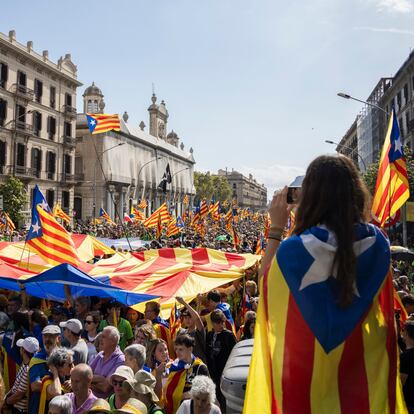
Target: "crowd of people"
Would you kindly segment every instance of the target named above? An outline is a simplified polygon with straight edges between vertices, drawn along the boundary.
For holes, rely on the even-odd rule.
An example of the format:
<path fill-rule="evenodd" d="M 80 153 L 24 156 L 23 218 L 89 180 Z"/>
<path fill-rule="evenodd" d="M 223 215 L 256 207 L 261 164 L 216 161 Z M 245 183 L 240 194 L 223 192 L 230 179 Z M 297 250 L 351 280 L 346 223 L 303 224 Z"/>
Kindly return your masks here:
<path fill-rule="evenodd" d="M 214 413 L 226 412 L 226 401 L 220 390 L 220 381 L 223 370 L 234 345 L 239 341 L 253 337 L 258 296 L 257 287 L 257 267 L 246 270 L 246 282 L 237 281 L 198 297 L 190 304 L 180 297 L 176 298 L 180 310 L 176 318 L 166 320 L 161 317 L 159 302 L 147 302 L 143 314 L 115 302 L 92 297 L 79 297 L 70 305 L 29 297 L 26 304 L 21 296 L 0 295 L 0 320 L 3 372 L 5 387 L 4 412 L 21 413 L 51 413 L 55 414 L 99 412 L 166 414 L 179 413 Z"/>

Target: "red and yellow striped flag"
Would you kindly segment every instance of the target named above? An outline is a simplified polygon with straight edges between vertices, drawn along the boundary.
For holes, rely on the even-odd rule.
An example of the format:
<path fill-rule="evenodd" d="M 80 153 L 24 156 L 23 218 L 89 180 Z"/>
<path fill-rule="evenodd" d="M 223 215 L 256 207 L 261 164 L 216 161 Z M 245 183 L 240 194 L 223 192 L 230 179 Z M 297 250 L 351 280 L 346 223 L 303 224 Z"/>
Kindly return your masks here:
<path fill-rule="evenodd" d="M 185 195 L 184 195 L 183 199 L 182 203 L 183 201 L 183 204 L 188 205 L 189 203 L 189 198 L 187 194 Z"/>
<path fill-rule="evenodd" d="M 139 211 L 137 208 L 133 207 L 131 207 L 131 215 L 132 215 L 134 220 L 140 221 L 144 221 L 145 220 L 145 216 L 143 212 Z"/>
<path fill-rule="evenodd" d="M 70 222 L 70 218 L 62 209 L 59 204 L 56 204 L 54 208 L 53 213 L 54 217 L 56 217 L 60 218 L 66 222 L 68 225 Z"/>
<path fill-rule="evenodd" d="M 169 223 L 168 222 L 166 236 L 169 237 L 175 236 L 176 235 L 180 233 L 180 229 L 181 228 L 177 227 L 177 220 L 174 218 L 173 217 Z"/>
<path fill-rule="evenodd" d="M 100 214 L 99 218 L 103 219 L 104 220 L 109 224 L 113 225 L 115 224 L 114 222 L 105 210 L 106 209 L 100 208 Z"/>
<path fill-rule="evenodd" d="M 142 199 L 144 200 L 141 200 L 137 207 L 137 208 L 141 209 L 145 209 L 148 205 L 147 201 L 145 200 L 147 199 Z"/>
<path fill-rule="evenodd" d="M 91 134 L 97 134 L 102 133 L 113 130 L 118 131 L 121 129 L 120 122 L 118 114 L 86 114 L 87 118 L 88 126 Z"/>
<path fill-rule="evenodd" d="M 156 239 L 160 239 L 160 238 L 162 234 L 162 224 L 161 213 L 158 213 L 158 218 L 156 226 Z"/>
<path fill-rule="evenodd" d="M 395 214 L 409 198 L 410 195 L 406 163 L 404 156 L 400 132 L 397 119 L 393 110 L 390 116 L 387 132 L 382 150 L 376 184 L 376 188 L 371 211 L 375 218 L 380 224 L 383 227 L 387 221 Z"/>
<path fill-rule="evenodd" d="M 204 199 L 203 199 L 200 206 L 200 217 L 202 218 L 204 217 L 208 214 L 209 210 L 207 206 L 206 200 Z"/>
<path fill-rule="evenodd" d="M 150 228 L 152 227 L 156 227 L 158 223 L 158 219 L 160 215 L 161 223 L 166 223 L 170 221 L 171 220 L 171 216 L 168 210 L 166 203 L 164 203 L 153 213 L 143 222 L 144 227 Z"/>
<path fill-rule="evenodd" d="M 15 225 L 7 213 L 8 212 L 4 212 L 3 215 L 4 215 L 4 219 L 5 223 L 4 224 L 4 228 L 10 233 L 12 233 L 15 229 L 16 228 Z"/>

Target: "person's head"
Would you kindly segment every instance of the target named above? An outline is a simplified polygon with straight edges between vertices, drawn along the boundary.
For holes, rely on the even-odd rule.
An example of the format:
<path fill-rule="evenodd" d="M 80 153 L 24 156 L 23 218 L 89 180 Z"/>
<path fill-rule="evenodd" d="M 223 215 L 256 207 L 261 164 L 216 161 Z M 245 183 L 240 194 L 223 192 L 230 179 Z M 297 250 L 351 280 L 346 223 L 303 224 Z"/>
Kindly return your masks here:
<path fill-rule="evenodd" d="M 149 323 L 147 323 L 137 327 L 135 331 L 135 343 L 143 345 L 145 348 L 151 340 L 156 339 L 156 334 L 152 325 L 150 321 Z"/>
<path fill-rule="evenodd" d="M 97 331 L 100 321 L 101 321 L 100 312 L 96 311 L 91 311 L 86 314 L 86 316 L 84 322 L 84 326 L 85 330 L 89 333 L 92 332 L 92 333 Z"/>
<path fill-rule="evenodd" d="M 51 313 L 51 319 L 53 323 L 58 325 L 59 323 L 68 319 L 69 315 L 68 309 L 61 305 L 57 305 L 52 308 Z"/>
<path fill-rule="evenodd" d="M 71 344 L 78 341 L 80 337 L 82 329 L 83 329 L 82 323 L 77 319 L 69 319 L 68 321 L 62 322 L 60 323 L 60 327 L 63 328 L 63 334 L 65 339 Z"/>
<path fill-rule="evenodd" d="M 78 297 L 75 301 L 75 312 L 76 316 L 81 318 L 87 313 L 90 308 L 91 304 L 91 301 L 89 297 Z"/>
<path fill-rule="evenodd" d="M 129 366 L 133 371 L 135 373 L 143 368 L 146 358 L 146 349 L 143 345 L 137 344 L 132 344 L 125 348 L 124 352 L 125 356 L 125 365 Z"/>
<path fill-rule="evenodd" d="M 185 309 L 181 311 L 181 313 L 182 325 L 186 328 L 192 330 L 196 327 L 196 322 L 194 318 L 192 316 L 190 312 L 186 309 Z"/>
<path fill-rule="evenodd" d="M 221 297 L 220 293 L 216 290 L 211 290 L 207 295 L 207 307 L 209 311 L 212 311 L 217 308 L 216 307 L 221 301 Z"/>
<path fill-rule="evenodd" d="M 256 320 L 255 316 L 254 318 L 252 318 L 248 319 L 244 326 L 243 333 L 243 339 L 249 339 L 254 337 L 254 331 Z"/>
<path fill-rule="evenodd" d="M 137 311 L 131 308 L 128 308 L 126 314 L 126 319 L 130 322 L 131 326 L 135 326 L 136 323 L 138 319 L 139 315 Z"/>
<path fill-rule="evenodd" d="M 34 309 L 30 316 L 30 320 L 31 324 L 32 327 L 37 325 L 41 327 L 42 330 L 48 323 L 48 319 L 44 312 L 38 309 Z"/>
<path fill-rule="evenodd" d="M 120 335 L 118 329 L 112 326 L 108 326 L 103 329 L 103 330 L 101 334 L 100 339 L 101 344 L 100 345 L 105 354 L 112 354 L 115 350 L 119 343 L 120 339 Z"/>
<path fill-rule="evenodd" d="M 256 296 L 257 294 L 257 285 L 255 281 L 249 280 L 248 282 L 247 280 L 245 287 L 246 285 L 246 290 L 248 294 L 248 295 L 252 296 Z"/>
<path fill-rule="evenodd" d="M 214 403 L 215 399 L 215 393 L 216 387 L 213 381 L 207 376 L 201 375 L 197 375 L 193 380 L 191 390 L 190 389 L 191 398 L 197 411 L 205 410 Z"/>
<path fill-rule="evenodd" d="M 410 294 L 408 294 L 408 295 L 403 298 L 402 297 L 402 302 L 408 315 L 413 314 L 414 314 L 414 295 Z"/>
<path fill-rule="evenodd" d="M 14 324 L 15 331 L 20 330 L 25 330 L 29 331 L 30 329 L 30 325 L 29 312 L 26 310 L 19 309 L 11 315 L 11 318 Z"/>
<path fill-rule="evenodd" d="M 39 343 L 37 339 L 33 337 L 25 337 L 27 338 L 17 340 L 16 344 L 20 349 L 20 356 L 22 357 L 23 361 L 27 363 L 39 349 Z"/>
<path fill-rule="evenodd" d="M 72 389 L 75 395 L 84 395 L 88 393 L 91 386 L 92 379 L 93 377 L 93 373 L 91 368 L 88 364 L 81 363 L 74 367 L 70 372 L 71 384 Z"/>
<path fill-rule="evenodd" d="M 98 353 L 103 350 L 102 347 L 101 339 L 102 335 L 102 332 L 99 332 L 96 336 L 94 341 L 93 343 L 95 347 L 95 348 Z"/>
<path fill-rule="evenodd" d="M 406 320 L 404 324 L 404 328 L 403 333 L 404 340 L 407 345 L 410 344 L 411 344 L 412 347 L 414 344 L 414 320 L 413 318 L 409 318 L 411 319 Z"/>
<path fill-rule="evenodd" d="M 246 322 L 250 319 L 255 319 L 256 317 L 256 312 L 254 311 L 247 311 L 245 315 L 244 316 L 244 324 L 246 324 Z"/>
<path fill-rule="evenodd" d="M 53 366 L 58 370 L 59 377 L 64 378 L 70 375 L 70 373 L 74 365 L 73 356 L 73 352 L 69 349 L 61 347 L 57 347 L 59 348 L 54 349 L 48 358 L 47 361 L 48 366 Z"/>
<path fill-rule="evenodd" d="M 125 404 L 119 409 L 114 411 L 117 414 L 147 414 L 147 409 L 144 403 L 134 398 L 129 398 Z"/>
<path fill-rule="evenodd" d="M 125 400 L 128 398 L 129 394 L 127 389 L 123 387 L 123 384 L 126 380 L 131 381 L 134 379 L 134 373 L 130 367 L 125 365 L 122 365 L 117 368 L 114 373 L 110 376 L 109 381 L 113 388 L 115 395 L 116 395 Z"/>
<path fill-rule="evenodd" d="M 55 348 L 59 346 L 60 340 L 61 331 L 59 327 L 55 325 L 47 325 L 42 331 L 42 335 L 43 343 L 45 350 L 48 355 L 50 355 Z"/>
<path fill-rule="evenodd" d="M 131 397 L 136 398 L 142 402 L 148 407 L 153 403 L 160 401 L 154 390 L 156 385 L 156 379 L 151 373 L 141 370 L 136 373 L 133 380 L 125 381 L 123 386 L 128 390 L 130 390 Z"/>
<path fill-rule="evenodd" d="M 10 317 L 21 308 L 22 304 L 22 300 L 20 296 L 13 296 L 9 298 L 7 306 L 7 313 Z"/>
<path fill-rule="evenodd" d="M 117 320 L 119 320 L 120 316 L 121 306 L 119 302 L 115 301 L 110 301 L 107 307 L 107 316 L 111 318 L 115 317 L 113 316 L 115 315 Z"/>
<path fill-rule="evenodd" d="M 149 319 L 151 321 L 155 319 L 159 316 L 160 312 L 160 305 L 159 303 L 154 301 L 146 302 L 144 314 L 145 318 L 145 319 Z"/>
<path fill-rule="evenodd" d="M 333 261 L 337 270 L 336 279 L 339 285 L 338 302 L 341 306 L 347 306 L 354 300 L 354 286 L 356 275 L 356 257 L 353 249 L 354 235 L 354 224 L 369 221 L 368 210 L 369 194 L 353 161 L 347 157 L 340 155 L 336 156 L 324 155 L 316 158 L 308 167 L 302 185 L 302 191 L 297 210 L 294 233 L 299 234 L 311 227 L 323 224 L 335 234 L 338 247 Z"/>
<path fill-rule="evenodd" d="M 222 311 L 218 309 L 215 309 L 215 310 L 211 312 L 210 316 L 213 327 L 214 332 L 222 332 L 225 327 L 226 317 Z"/>
<path fill-rule="evenodd" d="M 162 339 L 158 338 L 151 341 L 148 346 L 147 351 L 146 365 L 154 369 L 155 363 L 167 362 L 169 359 L 168 348 L 167 343 Z"/>
<path fill-rule="evenodd" d="M 72 404 L 70 399 L 66 396 L 62 395 L 58 395 L 51 399 L 49 403 L 49 409 L 48 413 L 51 414 L 72 414 Z"/>
<path fill-rule="evenodd" d="M 174 348 L 178 359 L 186 361 L 191 360 L 194 346 L 195 342 L 194 338 L 187 334 L 181 334 L 183 335 L 178 335 L 174 343 Z"/>

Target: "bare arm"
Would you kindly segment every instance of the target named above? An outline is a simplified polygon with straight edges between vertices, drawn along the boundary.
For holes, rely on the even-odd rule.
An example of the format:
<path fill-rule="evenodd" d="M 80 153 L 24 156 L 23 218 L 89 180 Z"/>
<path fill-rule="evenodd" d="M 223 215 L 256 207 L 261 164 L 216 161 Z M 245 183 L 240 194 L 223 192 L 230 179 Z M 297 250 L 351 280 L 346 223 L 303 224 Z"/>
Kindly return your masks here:
<path fill-rule="evenodd" d="M 52 398 L 56 396 L 61 395 L 62 391 L 62 387 L 58 373 L 57 368 L 52 366 L 48 366 L 53 375 L 53 380 L 51 384 L 47 386 L 47 395 Z"/>
<path fill-rule="evenodd" d="M 42 382 L 40 381 L 35 381 L 30 384 L 31 390 L 33 392 L 40 392 L 42 387 Z"/>
<path fill-rule="evenodd" d="M 185 307 L 191 315 L 193 319 L 194 318 L 197 330 L 202 331 L 204 330 L 204 326 L 200 316 L 196 310 L 191 307 L 182 297 L 177 297 L 176 300 L 181 304 L 185 306 Z"/>
<path fill-rule="evenodd" d="M 6 398 L 6 403 L 9 405 L 13 405 L 15 404 L 24 398 L 25 398 L 26 394 L 24 391 L 17 391 L 15 392 Z"/>

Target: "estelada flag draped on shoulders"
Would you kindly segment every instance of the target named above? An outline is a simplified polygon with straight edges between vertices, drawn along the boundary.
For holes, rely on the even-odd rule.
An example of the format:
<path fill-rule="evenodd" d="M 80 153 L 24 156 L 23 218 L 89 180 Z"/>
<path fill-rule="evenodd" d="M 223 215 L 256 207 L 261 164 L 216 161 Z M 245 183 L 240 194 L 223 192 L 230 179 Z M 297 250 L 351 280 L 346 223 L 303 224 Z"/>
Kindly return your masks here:
<path fill-rule="evenodd" d="M 388 241 L 378 228 L 372 225 L 356 225 L 357 240 L 354 244 L 354 250 L 357 257 L 357 272 L 354 301 L 346 308 L 338 306 L 335 292 L 338 288 L 336 280 L 332 275 L 333 263 L 336 247 L 335 236 L 324 227 L 314 227 L 281 243 L 274 261 L 263 279 L 256 324 L 254 347 L 247 385 L 244 413 L 323 414 L 339 413 L 348 414 L 406 413 L 398 369 L 398 351 L 394 319 L 392 279 L 390 271 L 390 250 Z"/>

